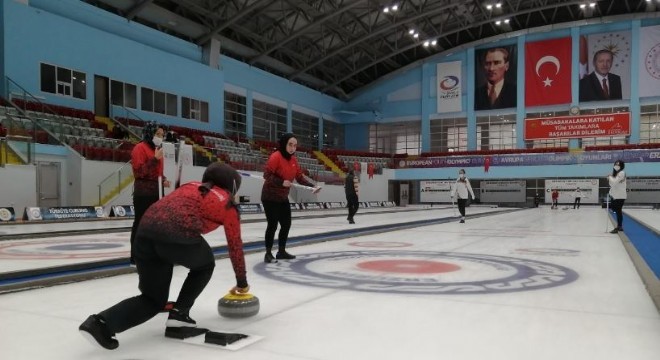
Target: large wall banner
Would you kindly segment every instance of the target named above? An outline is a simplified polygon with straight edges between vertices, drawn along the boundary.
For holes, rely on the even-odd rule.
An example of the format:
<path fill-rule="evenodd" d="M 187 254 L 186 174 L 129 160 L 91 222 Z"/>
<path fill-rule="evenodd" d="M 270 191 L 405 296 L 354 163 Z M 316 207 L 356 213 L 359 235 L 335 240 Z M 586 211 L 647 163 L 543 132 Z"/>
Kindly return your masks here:
<path fill-rule="evenodd" d="M 455 62 L 437 63 L 437 113 L 459 112 L 462 111 L 462 84 L 461 61 L 453 61 Z"/>
<path fill-rule="evenodd" d="M 545 182 L 545 195 L 544 200 L 547 204 L 552 202 L 551 194 L 553 189 L 557 189 L 559 193 L 558 203 L 574 203 L 577 188 L 579 187 L 582 195 L 580 200 L 581 204 L 587 203 L 592 204 L 599 204 L 598 191 L 598 185 L 599 183 L 597 179 L 547 179 Z"/>
<path fill-rule="evenodd" d="M 525 61 L 525 106 L 533 106 L 547 105 L 571 103 L 571 48 L 571 37 L 534 42 L 526 44 Z"/>
<path fill-rule="evenodd" d="M 660 96 L 660 25 L 656 26 L 642 27 L 640 33 L 639 80 L 639 97 Z"/>
<path fill-rule="evenodd" d="M 627 179 L 627 188 L 628 192 L 627 196 L 626 203 L 637 203 L 656 204 L 660 203 L 660 179 Z"/>
<path fill-rule="evenodd" d="M 580 67 L 579 102 L 630 99 L 630 64 L 632 43 L 631 38 L 631 31 L 619 31 L 621 32 L 601 33 L 580 37 Z"/>
<path fill-rule="evenodd" d="M 603 114 L 570 116 L 552 117 L 528 119 L 525 120 L 525 140 L 542 139 L 578 138 L 587 137 L 602 137 L 626 135 L 630 135 L 630 113 L 617 113 L 613 114 Z"/>
<path fill-rule="evenodd" d="M 517 46 L 503 46 L 494 48 L 475 50 L 475 85 L 474 110 L 485 110 L 509 108 L 517 107 Z"/>
<path fill-rule="evenodd" d="M 420 196 L 419 198 L 421 203 L 447 203 L 452 201 L 450 193 L 451 191 L 451 187 L 455 182 L 455 180 L 448 180 L 440 181 L 435 180 L 431 181 L 420 181 Z"/>

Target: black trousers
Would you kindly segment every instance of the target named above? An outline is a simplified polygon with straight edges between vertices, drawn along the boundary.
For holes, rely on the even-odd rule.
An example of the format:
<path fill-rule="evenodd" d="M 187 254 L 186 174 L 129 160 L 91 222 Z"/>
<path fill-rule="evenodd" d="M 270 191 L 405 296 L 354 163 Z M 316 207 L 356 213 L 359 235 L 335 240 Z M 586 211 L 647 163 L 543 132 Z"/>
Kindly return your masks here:
<path fill-rule="evenodd" d="M 137 233 L 138 227 L 142 217 L 148 208 L 153 204 L 159 200 L 159 195 L 153 196 L 133 196 L 134 215 L 135 213 L 134 221 L 132 227 L 130 239 L 131 249 L 131 259 L 135 259 L 135 253 L 134 249 L 135 239 Z"/>
<path fill-rule="evenodd" d="M 622 228 L 622 224 L 623 218 L 622 210 L 625 200 L 626 199 L 613 199 L 610 204 L 610 208 L 616 213 L 617 224 L 617 228 L 621 229 Z"/>
<path fill-rule="evenodd" d="M 348 197 L 347 200 L 348 216 L 347 220 L 353 220 L 354 216 L 358 211 L 359 207 L 359 202 L 357 197 Z"/>
<path fill-rule="evenodd" d="M 286 244 L 291 224 L 291 208 L 288 202 L 284 203 L 276 202 L 263 201 L 263 205 L 267 220 L 267 226 L 265 234 L 265 246 L 267 251 L 270 252 L 273 246 L 275 234 L 279 223 L 280 227 L 278 237 L 278 252 L 284 252 L 286 248 Z"/>
<path fill-rule="evenodd" d="M 465 215 L 465 211 L 467 200 L 468 199 L 464 199 L 458 198 L 457 201 L 459 212 L 463 218 Z"/>
<path fill-rule="evenodd" d="M 580 197 L 576 197 L 574 201 L 574 210 L 577 207 L 579 209 L 581 201 L 581 198 Z"/>
<path fill-rule="evenodd" d="M 98 314 L 104 319 L 112 333 L 119 333 L 143 323 L 152 318 L 163 309 L 168 300 L 174 264 L 182 265 L 190 270 L 181 288 L 175 307 L 183 312 L 187 313 L 210 280 L 215 266 L 215 259 L 208 243 L 200 236 L 200 243 L 193 245 L 184 245 L 168 243 L 146 237 L 137 236 L 135 258 L 139 280 L 140 295 L 124 300 Z"/>

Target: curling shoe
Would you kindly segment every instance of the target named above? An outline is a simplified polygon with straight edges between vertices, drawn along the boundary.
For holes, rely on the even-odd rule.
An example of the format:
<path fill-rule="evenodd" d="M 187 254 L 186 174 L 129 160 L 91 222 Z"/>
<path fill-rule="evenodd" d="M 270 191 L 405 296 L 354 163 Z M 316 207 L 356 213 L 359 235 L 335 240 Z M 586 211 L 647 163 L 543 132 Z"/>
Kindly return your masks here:
<path fill-rule="evenodd" d="M 295 259 L 297 257 L 295 256 L 290 254 L 285 251 L 280 252 L 279 250 L 276 255 L 277 260 L 278 259 L 287 260 Z"/>
<path fill-rule="evenodd" d="M 105 321 L 97 315 L 90 315 L 79 327 L 80 334 L 94 345 L 97 345 L 109 350 L 113 350 L 118 348 L 119 344 L 114 334 L 111 333 Z"/>

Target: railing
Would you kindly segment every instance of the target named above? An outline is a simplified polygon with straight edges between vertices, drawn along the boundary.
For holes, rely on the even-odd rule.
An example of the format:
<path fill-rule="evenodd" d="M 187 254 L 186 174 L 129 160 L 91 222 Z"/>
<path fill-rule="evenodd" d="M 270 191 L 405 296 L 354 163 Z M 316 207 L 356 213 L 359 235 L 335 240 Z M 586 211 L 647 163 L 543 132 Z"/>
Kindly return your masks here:
<path fill-rule="evenodd" d="M 7 162 L 7 142 L 6 137 L 2 136 L 4 137 L 0 137 L 0 167 L 5 167 L 5 166 Z"/>
<path fill-rule="evenodd" d="M 122 130 L 127 132 L 132 140 L 140 141 L 142 138 L 142 133 L 137 133 L 130 128 L 131 122 L 136 122 L 141 124 L 145 124 L 149 121 L 146 121 L 129 109 L 123 106 L 117 105 L 113 105 L 110 109 L 110 116 L 114 123 L 119 125 Z"/>
<path fill-rule="evenodd" d="M 98 184 L 98 205 L 101 206 L 105 204 L 114 197 L 121 193 L 121 191 L 133 181 L 133 173 L 131 163 L 128 162 L 109 175 Z"/>
<path fill-rule="evenodd" d="M 12 149 L 24 163 L 34 163 L 34 145 L 38 143 L 44 144 L 59 145 L 65 144 L 63 135 L 67 124 L 67 119 L 61 115 L 10 78 L 5 76 L 5 98 L 11 106 L 6 113 L 5 125 L 8 140 L 13 140 Z M 28 142 L 31 144 L 26 146 L 24 142 Z"/>
<path fill-rule="evenodd" d="M 3 142 L 3 164 L 7 164 L 11 153 L 15 154 L 16 160 L 18 164 L 27 165 L 35 162 L 34 153 L 35 155 L 35 138 L 37 131 L 35 131 L 35 125 L 32 121 L 23 122 L 15 115 L 7 113 L 3 122 L 3 127 L 6 133 Z"/>

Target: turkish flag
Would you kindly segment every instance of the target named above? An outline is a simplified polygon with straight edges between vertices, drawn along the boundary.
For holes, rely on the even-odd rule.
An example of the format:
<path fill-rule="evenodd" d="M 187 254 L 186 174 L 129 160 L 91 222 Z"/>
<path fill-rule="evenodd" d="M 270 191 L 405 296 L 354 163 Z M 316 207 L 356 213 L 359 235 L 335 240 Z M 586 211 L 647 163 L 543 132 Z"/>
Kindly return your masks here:
<path fill-rule="evenodd" d="M 570 103 L 572 99 L 571 94 L 571 37 L 528 43 L 526 43 L 525 60 L 525 106 L 534 106 L 560 104 Z"/>

